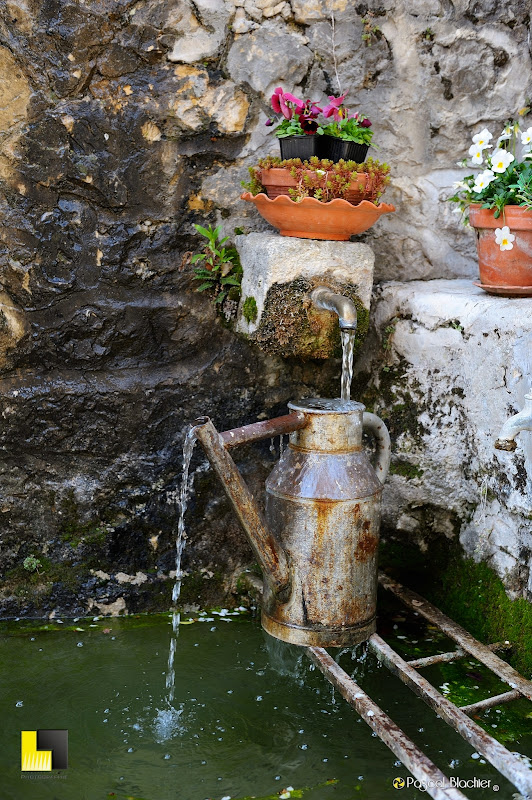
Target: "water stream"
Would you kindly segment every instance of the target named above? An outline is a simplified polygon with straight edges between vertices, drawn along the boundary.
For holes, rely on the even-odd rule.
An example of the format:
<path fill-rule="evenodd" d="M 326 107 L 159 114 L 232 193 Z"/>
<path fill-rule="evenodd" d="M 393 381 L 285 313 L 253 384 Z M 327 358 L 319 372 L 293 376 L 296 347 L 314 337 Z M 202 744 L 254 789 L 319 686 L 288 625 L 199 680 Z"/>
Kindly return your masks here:
<path fill-rule="evenodd" d="M 351 386 L 353 371 L 353 354 L 356 331 L 350 330 L 341 330 L 342 354 L 341 400 L 350 400 Z"/>
<path fill-rule="evenodd" d="M 178 514 L 176 534 L 176 552 L 175 581 L 172 593 L 172 636 L 170 644 L 166 677 L 166 687 L 168 691 L 167 701 L 170 706 L 173 702 L 175 694 L 175 670 L 174 665 L 180 621 L 180 612 L 177 606 L 180 595 L 182 578 L 181 562 L 186 540 L 185 523 L 185 517 L 189 496 L 189 490 L 188 481 L 190 464 L 196 440 L 196 427 L 191 427 L 186 434 L 183 446 L 183 455 L 182 476 L 177 505 Z"/>

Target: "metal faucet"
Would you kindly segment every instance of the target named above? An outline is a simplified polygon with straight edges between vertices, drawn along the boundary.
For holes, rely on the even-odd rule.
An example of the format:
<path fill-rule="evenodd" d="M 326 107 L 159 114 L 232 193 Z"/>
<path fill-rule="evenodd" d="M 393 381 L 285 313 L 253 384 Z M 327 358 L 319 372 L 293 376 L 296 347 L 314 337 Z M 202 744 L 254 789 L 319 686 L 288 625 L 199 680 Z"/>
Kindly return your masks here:
<path fill-rule="evenodd" d="M 515 438 L 521 431 L 525 430 L 532 431 L 532 386 L 528 394 L 525 395 L 525 404 L 523 410 L 508 419 L 504 424 L 494 445 L 496 449 L 510 451 L 514 451 L 517 446 Z"/>
<path fill-rule="evenodd" d="M 311 292 L 310 299 L 317 308 L 333 311 L 338 315 L 340 328 L 342 330 L 348 330 L 355 331 L 357 327 L 357 310 L 355 305 L 351 299 L 345 296 L 336 293 L 324 286 L 318 286 Z"/>

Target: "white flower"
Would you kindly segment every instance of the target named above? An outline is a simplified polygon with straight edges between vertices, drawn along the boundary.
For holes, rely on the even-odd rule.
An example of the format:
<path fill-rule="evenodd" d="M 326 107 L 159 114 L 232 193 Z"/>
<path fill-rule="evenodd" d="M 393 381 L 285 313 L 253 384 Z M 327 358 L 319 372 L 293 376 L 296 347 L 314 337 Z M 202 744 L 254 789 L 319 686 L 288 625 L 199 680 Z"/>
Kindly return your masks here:
<path fill-rule="evenodd" d="M 496 149 L 502 141 L 510 140 L 514 132 L 514 125 L 508 123 L 504 128 L 499 137 L 496 144 Z"/>
<path fill-rule="evenodd" d="M 456 189 L 468 189 L 468 187 L 465 183 L 464 181 L 457 181 L 453 183 L 453 188 Z"/>
<path fill-rule="evenodd" d="M 496 177 L 492 170 L 487 169 L 478 175 L 476 177 L 474 186 L 472 187 L 472 191 L 479 193 L 483 191 Z"/>
<path fill-rule="evenodd" d="M 508 226 L 504 226 L 501 228 L 495 228 L 495 239 L 496 243 L 500 246 L 501 251 L 513 249 L 513 242 L 515 239 L 515 235 L 511 234 Z"/>
<path fill-rule="evenodd" d="M 483 149 L 492 145 L 488 144 L 493 137 L 491 133 L 485 128 L 479 133 L 474 135 L 472 140 L 475 145 L 480 148 Z"/>
<path fill-rule="evenodd" d="M 483 164 L 483 148 L 473 143 L 469 149 L 469 154 L 472 158 L 472 163 L 478 165 Z"/>
<path fill-rule="evenodd" d="M 491 159 L 491 169 L 495 172 L 500 173 L 504 173 L 510 164 L 514 159 L 513 155 L 507 151 L 503 149 L 498 149 L 492 154 Z"/>
<path fill-rule="evenodd" d="M 521 141 L 523 145 L 527 145 L 532 144 L 532 126 L 525 131 L 521 132 Z"/>

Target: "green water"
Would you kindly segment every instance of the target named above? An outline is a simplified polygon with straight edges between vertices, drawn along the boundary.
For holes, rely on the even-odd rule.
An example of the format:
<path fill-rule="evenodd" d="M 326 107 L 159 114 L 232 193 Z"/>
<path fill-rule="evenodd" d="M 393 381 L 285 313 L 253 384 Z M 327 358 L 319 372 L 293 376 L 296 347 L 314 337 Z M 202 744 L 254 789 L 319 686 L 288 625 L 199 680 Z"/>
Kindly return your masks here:
<path fill-rule="evenodd" d="M 205 621 L 181 626 L 177 645 L 174 712 L 170 714 L 165 699 L 165 675 L 171 631 L 169 616 L 80 621 L 46 630 L 27 623 L 3 623 L 0 632 L 2 655 L 0 667 L 3 737 L 0 800 L 102 800 L 106 798 L 156 800 L 196 800 L 277 796 L 287 787 L 308 800 L 347 800 L 398 796 L 391 780 L 408 774 L 391 753 L 302 655 L 301 650 L 272 640 L 263 633 L 257 620 L 244 615 L 227 619 L 214 614 Z M 350 653 L 336 654 L 343 666 L 447 775 L 492 780 L 500 791 L 469 789 L 464 792 L 470 798 L 512 798 L 516 790 L 458 736 L 371 656 L 358 649 L 359 662 Z M 20 731 L 42 729 L 68 728 L 69 736 L 69 765 L 66 771 L 27 781 L 20 770 Z M 458 669 L 449 664 L 423 673 L 437 684 L 475 700 L 499 690 L 499 683 L 480 666 L 470 661 Z M 485 714 L 484 724 L 506 729 L 507 747 L 532 757 L 531 704 L 517 713 L 522 729 L 506 710 Z M 430 640 L 421 642 L 400 616 L 383 631 L 386 639 L 402 653 L 426 653 L 448 649 L 448 641 L 432 631 L 423 631 Z M 400 798 L 428 797 L 417 789 L 403 789 Z"/>

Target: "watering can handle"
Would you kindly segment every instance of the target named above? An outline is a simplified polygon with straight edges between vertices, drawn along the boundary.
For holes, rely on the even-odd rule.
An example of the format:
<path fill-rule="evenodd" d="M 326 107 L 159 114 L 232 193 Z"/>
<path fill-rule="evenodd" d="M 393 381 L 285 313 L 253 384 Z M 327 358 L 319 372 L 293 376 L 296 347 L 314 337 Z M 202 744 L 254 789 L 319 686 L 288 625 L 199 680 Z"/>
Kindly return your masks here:
<path fill-rule="evenodd" d="M 370 433 L 375 437 L 377 444 L 377 458 L 374 467 L 375 471 L 380 482 L 384 484 L 389 470 L 391 454 L 391 446 L 389 433 L 383 421 L 376 415 L 369 412 L 363 412 L 363 426 L 364 430 Z"/>

